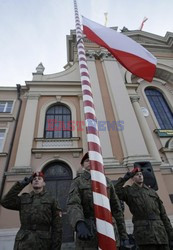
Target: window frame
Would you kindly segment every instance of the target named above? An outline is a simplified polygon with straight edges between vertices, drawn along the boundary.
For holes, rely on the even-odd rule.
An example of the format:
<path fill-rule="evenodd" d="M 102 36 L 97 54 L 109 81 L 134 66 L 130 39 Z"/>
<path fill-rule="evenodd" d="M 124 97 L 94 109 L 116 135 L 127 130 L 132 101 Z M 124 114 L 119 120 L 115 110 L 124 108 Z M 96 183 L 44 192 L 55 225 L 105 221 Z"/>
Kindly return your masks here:
<path fill-rule="evenodd" d="M 63 139 L 72 138 L 72 130 L 69 131 L 69 129 L 63 129 L 65 128 L 63 125 L 61 130 L 56 130 L 57 126 L 55 122 L 57 121 L 56 117 L 61 116 L 62 116 L 62 121 L 66 120 L 63 118 L 69 116 L 69 120 L 68 118 L 67 121 L 71 121 L 72 116 L 71 109 L 66 105 L 62 103 L 55 104 L 50 106 L 49 106 L 45 114 L 44 134 L 44 138 L 47 139 Z M 50 123 L 46 120 L 48 120 L 47 116 L 51 116 L 54 118 L 50 118 L 53 122 L 53 126 L 52 130 L 48 131 L 47 128 L 47 127 L 49 128 Z M 55 112 L 57 107 L 60 108 L 62 108 L 62 113 Z M 66 108 L 69 112 L 69 114 L 67 114 L 63 113 L 63 109 Z M 54 113 L 52 114 L 48 114 L 48 113 L 53 107 L 54 109 Z M 61 132 L 62 134 L 62 136 L 55 136 L 55 133 Z M 52 136 L 49 136 L 45 135 L 49 132 L 52 133 Z M 69 136 L 65 136 L 66 133 L 70 135 Z"/>
<path fill-rule="evenodd" d="M 13 109 L 14 101 L 15 100 L 0 100 L 0 107 L 1 105 L 1 103 L 5 103 L 5 105 L 2 112 L 0 109 L 0 114 L 5 113 L 11 114 Z M 7 111 L 8 107 L 9 109 L 8 105 L 9 103 L 13 103 L 11 104 L 11 108 L 10 111 Z M 1 110 L 1 107 L 0 108 Z"/>
<path fill-rule="evenodd" d="M 162 90 L 152 87 L 148 87 L 144 89 L 144 92 L 147 100 L 150 106 L 154 116 L 160 129 L 167 129 L 165 130 L 173 129 L 173 123 L 172 118 L 173 120 L 173 114 L 172 107 L 170 107 L 170 105 Z M 149 93 L 147 96 L 147 91 L 153 91 L 153 94 L 149 95 Z M 166 123 L 163 118 L 164 116 L 166 120 Z M 156 101 L 157 101 L 159 105 L 156 104 Z M 169 112 L 166 112 L 166 108 L 167 110 Z M 155 91 L 155 96 L 154 94 Z M 153 100 L 154 98 L 155 100 Z"/>
<path fill-rule="evenodd" d="M 2 153 L 4 148 L 5 141 L 7 130 L 6 128 L 0 128 L 0 153 Z M 1 131 L 4 131 L 4 134 L 2 140 L 1 138 Z M 2 144 L 1 142 L 2 141 Z"/>

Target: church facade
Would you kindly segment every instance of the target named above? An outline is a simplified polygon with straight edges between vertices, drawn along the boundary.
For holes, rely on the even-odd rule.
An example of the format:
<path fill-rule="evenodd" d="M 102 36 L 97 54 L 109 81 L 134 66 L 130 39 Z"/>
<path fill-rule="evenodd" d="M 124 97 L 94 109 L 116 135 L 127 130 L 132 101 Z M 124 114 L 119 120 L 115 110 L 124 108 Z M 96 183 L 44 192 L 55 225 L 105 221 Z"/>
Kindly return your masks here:
<path fill-rule="evenodd" d="M 116 61 L 107 50 L 93 43 L 85 38 L 84 40 L 89 71 L 90 76 L 100 138 L 106 175 L 114 181 L 133 168 L 135 162 L 143 163 L 144 169 L 150 167 L 157 181 L 158 193 L 162 199 L 169 217 L 173 222 L 173 189 L 172 185 L 173 179 L 173 33 L 167 32 L 164 37 L 142 31 L 132 31 L 124 30 L 123 33 L 142 45 L 154 55 L 158 61 L 155 77 L 151 83 L 134 76 Z M 63 210 L 63 242 L 73 242 L 74 236 L 72 231 L 68 224 L 66 208 L 66 200 L 71 182 L 81 170 L 80 163 L 81 157 L 87 150 L 87 146 L 81 86 L 77 53 L 75 29 L 71 31 L 67 38 L 67 64 L 63 72 L 51 74 L 44 74 L 44 65 L 40 63 L 33 74 L 33 80 L 25 82 L 24 86 L 8 87 L 0 87 L 0 160 L 1 164 L 0 175 L 1 195 L 5 194 L 14 183 L 35 171 L 41 171 L 45 173 L 47 189 L 58 199 Z M 0 242 L 7 250 L 12 246 L 16 232 L 20 226 L 18 212 L 7 210 L 0 206 Z M 131 215 L 126 207 L 125 217 L 129 233 L 132 229 Z M 27 186 L 23 191 L 30 191 L 31 187 Z"/>

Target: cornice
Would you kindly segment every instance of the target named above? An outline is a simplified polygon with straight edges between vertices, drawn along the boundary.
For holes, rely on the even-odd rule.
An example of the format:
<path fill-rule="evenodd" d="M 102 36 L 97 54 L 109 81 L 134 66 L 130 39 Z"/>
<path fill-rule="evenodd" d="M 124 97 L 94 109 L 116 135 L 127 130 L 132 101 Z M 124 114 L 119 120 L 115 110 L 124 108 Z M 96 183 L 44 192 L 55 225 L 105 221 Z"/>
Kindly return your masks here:
<path fill-rule="evenodd" d="M 145 47 L 149 50 L 155 51 L 159 50 L 158 51 L 162 50 L 164 52 L 168 52 L 168 50 L 171 54 L 173 47 L 173 33 L 171 32 L 167 32 L 165 36 L 162 36 L 155 34 L 143 31 L 137 30 L 131 30 L 129 31 L 121 32 L 131 38 Z M 74 54 L 77 53 L 76 42 L 76 37 L 75 30 L 71 30 L 69 36 L 67 36 L 67 49 L 68 61 L 74 61 Z M 97 50 L 101 47 L 95 43 L 92 42 L 86 38 L 84 38 L 85 48 L 87 49 L 92 48 L 93 50 Z M 94 59 L 88 57 L 89 61 L 90 60 Z"/>
<path fill-rule="evenodd" d="M 160 68 L 157 68 L 156 70 L 155 77 L 160 78 L 160 79 L 170 83 L 173 83 L 173 73 L 170 72 Z"/>

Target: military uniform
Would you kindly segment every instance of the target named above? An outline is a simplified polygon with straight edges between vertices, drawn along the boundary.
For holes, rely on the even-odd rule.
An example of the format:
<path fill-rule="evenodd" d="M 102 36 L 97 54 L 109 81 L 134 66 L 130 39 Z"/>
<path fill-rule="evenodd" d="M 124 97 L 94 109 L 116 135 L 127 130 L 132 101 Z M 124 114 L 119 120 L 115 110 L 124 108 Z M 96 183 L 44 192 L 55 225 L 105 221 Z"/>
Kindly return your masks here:
<path fill-rule="evenodd" d="M 45 189 L 38 194 L 34 193 L 34 190 L 30 193 L 24 193 L 18 197 L 18 194 L 22 191 L 23 187 L 18 181 L 3 198 L 1 201 L 1 205 L 7 209 L 18 210 L 20 214 L 21 227 L 16 236 L 14 250 L 61 250 L 62 229 L 61 214 L 61 210 L 57 202 L 54 198 L 51 197 Z"/>
<path fill-rule="evenodd" d="M 93 196 L 91 188 L 91 176 L 89 172 L 85 171 L 79 176 L 74 179 L 71 186 L 67 203 L 68 208 L 68 212 L 70 223 L 75 231 L 76 229 L 76 225 L 78 221 L 85 221 L 88 227 L 90 232 L 94 237 L 90 240 L 83 241 L 76 238 L 76 250 L 87 249 L 92 250 L 90 249 L 97 250 L 98 248 L 98 242 L 96 232 L 96 228 L 94 214 L 93 200 Z M 113 219 L 114 224 L 116 241 L 117 241 L 117 246 L 121 245 L 120 244 L 119 235 L 124 239 L 128 238 L 125 227 L 124 218 L 123 213 L 121 209 L 119 200 L 115 192 L 113 185 L 110 180 L 107 179 L 108 194 L 110 201 L 111 210 L 114 218 Z M 118 226 L 118 231 L 117 229 Z"/>
<path fill-rule="evenodd" d="M 162 202 L 156 192 L 152 189 L 144 185 L 141 187 L 134 183 L 132 186 L 128 186 L 123 187 L 126 181 L 122 178 L 119 178 L 115 185 L 115 190 L 118 195 L 120 199 L 126 202 L 133 216 L 132 221 L 134 225 L 134 234 L 136 242 L 140 250 L 146 249 L 147 250 L 154 250 L 156 249 L 165 250 L 169 249 L 168 244 L 168 240 L 173 240 L 173 229 Z"/>

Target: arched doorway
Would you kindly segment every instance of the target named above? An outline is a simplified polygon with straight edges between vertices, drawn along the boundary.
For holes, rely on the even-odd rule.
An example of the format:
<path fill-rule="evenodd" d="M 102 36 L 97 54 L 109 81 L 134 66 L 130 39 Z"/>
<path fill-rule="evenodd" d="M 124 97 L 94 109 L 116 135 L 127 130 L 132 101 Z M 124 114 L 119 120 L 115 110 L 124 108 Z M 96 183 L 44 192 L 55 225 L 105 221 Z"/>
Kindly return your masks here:
<path fill-rule="evenodd" d="M 59 201 L 59 204 L 63 212 L 63 242 L 70 242 L 74 241 L 73 232 L 71 227 L 69 224 L 67 214 L 67 208 L 66 203 L 71 183 L 72 179 L 72 172 L 69 166 L 65 163 L 61 161 L 54 161 L 45 166 L 43 170 L 45 177 L 46 187 L 47 189 L 52 195 L 54 197 Z"/>

